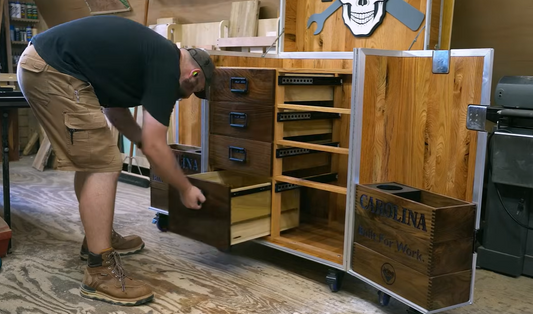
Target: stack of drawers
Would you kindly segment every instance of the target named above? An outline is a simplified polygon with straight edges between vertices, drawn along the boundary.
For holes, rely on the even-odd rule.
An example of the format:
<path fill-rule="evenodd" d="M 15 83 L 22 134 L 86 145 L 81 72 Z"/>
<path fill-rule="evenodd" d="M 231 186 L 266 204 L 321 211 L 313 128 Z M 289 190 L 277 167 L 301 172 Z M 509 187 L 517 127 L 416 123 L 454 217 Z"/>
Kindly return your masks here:
<path fill-rule="evenodd" d="M 271 176 L 275 91 L 275 85 L 276 71 L 267 69 L 219 69 L 211 90 L 213 91 L 209 101 L 210 113 L 210 135 L 209 148 L 210 164 L 213 169 L 220 169 L 233 170 L 261 176 Z"/>
<path fill-rule="evenodd" d="M 272 161 L 275 102 L 276 69 L 218 68 L 211 89 L 209 104 L 209 165 L 210 171 L 188 175 L 190 182 L 201 190 L 207 199 L 200 210 L 187 209 L 182 205 L 177 192 L 170 193 L 168 230 L 213 246 L 224 251 L 236 244 L 271 234 L 272 222 Z M 278 225 L 281 231 L 298 226 L 299 221 L 300 195 L 298 189 L 282 192 L 285 197 L 281 205 Z"/>

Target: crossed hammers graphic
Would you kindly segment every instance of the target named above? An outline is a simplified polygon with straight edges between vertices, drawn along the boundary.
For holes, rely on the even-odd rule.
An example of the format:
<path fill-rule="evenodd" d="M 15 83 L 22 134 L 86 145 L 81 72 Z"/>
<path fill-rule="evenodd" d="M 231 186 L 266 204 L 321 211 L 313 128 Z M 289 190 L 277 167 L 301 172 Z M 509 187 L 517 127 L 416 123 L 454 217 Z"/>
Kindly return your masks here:
<path fill-rule="evenodd" d="M 386 11 L 412 30 L 415 31 L 419 28 L 425 18 L 425 14 L 421 12 L 403 0 L 384 0 L 384 3 Z M 314 21 L 318 25 L 314 33 L 315 36 L 322 31 L 325 21 L 336 11 L 343 5 L 339 0 L 335 0 L 328 8 L 321 13 L 317 13 L 310 16 L 307 25 L 308 29 Z"/>

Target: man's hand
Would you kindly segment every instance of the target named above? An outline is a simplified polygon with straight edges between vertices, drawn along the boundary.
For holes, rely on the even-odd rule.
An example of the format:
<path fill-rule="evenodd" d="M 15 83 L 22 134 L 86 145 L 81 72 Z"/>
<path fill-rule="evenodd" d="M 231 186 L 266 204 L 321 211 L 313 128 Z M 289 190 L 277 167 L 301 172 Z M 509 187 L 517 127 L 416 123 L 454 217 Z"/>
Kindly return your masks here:
<path fill-rule="evenodd" d="M 196 187 L 191 185 L 190 188 L 183 192 L 181 193 L 180 191 L 180 197 L 182 202 L 185 207 L 192 209 L 199 209 L 201 208 L 201 204 L 205 202 L 206 198 L 205 197 L 200 190 Z"/>
<path fill-rule="evenodd" d="M 143 114 L 142 145 L 143 154 L 148 158 L 152 170 L 165 182 L 169 184 L 179 191 L 182 202 L 187 208 L 196 209 L 201 208 L 200 204 L 204 202 L 205 198 L 199 189 L 193 186 L 185 175 L 177 162 L 174 154 L 169 147 L 167 143 L 167 132 L 168 128 L 155 119 L 146 109 Z"/>

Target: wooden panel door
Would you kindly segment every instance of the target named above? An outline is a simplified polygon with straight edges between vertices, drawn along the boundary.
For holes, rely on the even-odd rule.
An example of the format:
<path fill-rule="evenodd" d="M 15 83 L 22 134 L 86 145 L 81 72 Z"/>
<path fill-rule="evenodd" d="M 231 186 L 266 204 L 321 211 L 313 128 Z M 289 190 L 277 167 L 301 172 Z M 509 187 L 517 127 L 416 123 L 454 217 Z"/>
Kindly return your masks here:
<path fill-rule="evenodd" d="M 475 178 L 478 134 L 466 128 L 467 108 L 469 104 L 481 104 L 482 94 L 489 92 L 483 79 L 490 71 L 485 66 L 492 50 L 469 50 L 452 52 L 449 65 L 449 74 L 434 74 L 432 52 L 391 52 L 390 56 L 370 50 L 361 49 L 359 60 L 365 61 L 360 66 L 360 71 L 364 71 L 364 92 L 357 95 L 362 105 L 359 175 L 358 179 L 361 184 L 393 181 L 467 201 L 472 201 Z"/>

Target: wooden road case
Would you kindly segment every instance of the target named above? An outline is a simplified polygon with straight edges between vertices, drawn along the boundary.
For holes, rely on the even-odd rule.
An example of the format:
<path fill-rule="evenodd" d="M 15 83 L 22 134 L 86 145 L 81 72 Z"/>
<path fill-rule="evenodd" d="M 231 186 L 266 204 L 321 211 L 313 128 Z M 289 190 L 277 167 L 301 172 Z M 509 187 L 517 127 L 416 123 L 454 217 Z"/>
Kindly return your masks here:
<path fill-rule="evenodd" d="M 344 274 L 355 276 L 379 290 L 379 301 L 385 305 L 391 296 L 423 314 L 472 303 L 476 255 L 471 249 L 473 235 L 479 224 L 486 142 L 486 134 L 466 130 L 466 112 L 469 104 L 489 105 L 493 50 L 487 49 L 437 51 L 391 51 L 358 48 L 351 52 L 305 53 L 285 53 L 266 55 L 212 51 L 212 57 L 218 66 L 217 96 L 202 103 L 202 173 L 189 175 L 192 182 L 201 188 L 208 199 L 200 211 L 189 210 L 180 205 L 178 196 L 170 201 L 169 206 L 174 212 L 170 213 L 169 230 L 224 250 L 244 241 L 254 241 L 328 266 L 332 269 L 325 278 L 332 291 L 338 291 Z M 430 251 L 431 238 L 414 239 L 425 245 L 425 254 L 433 259 L 421 264 L 382 251 L 356 237 L 357 226 L 376 222 L 372 220 L 362 221 L 356 210 L 358 188 L 391 182 L 457 206 L 464 206 L 468 214 L 459 238 L 447 239 L 461 245 L 461 260 L 449 270 L 437 261 L 448 243 Z M 379 276 L 368 267 L 367 254 L 395 268 L 397 284 L 403 279 L 403 274 L 416 275 L 420 283 L 417 294 L 413 295 L 384 283 L 381 274 L 392 275 L 391 268 L 384 267 Z M 447 281 L 438 279 L 449 273 L 458 274 L 462 293 L 456 298 L 439 298 Z M 390 225 L 386 231 L 392 237 L 402 231 Z M 439 218 L 441 205 L 430 208 Z M 416 252 L 408 251 L 408 255 L 419 258 L 418 247 Z M 432 223 L 428 216 L 426 228 Z"/>
<path fill-rule="evenodd" d="M 493 49 L 434 51 L 393 51 L 366 49 L 354 49 L 354 81 L 352 99 L 355 110 L 351 142 L 350 163 L 350 190 L 347 213 L 350 224 L 346 236 L 345 254 L 352 257 L 346 265 L 347 273 L 361 279 L 379 290 L 379 301 L 384 305 L 392 297 L 423 313 L 438 312 L 473 303 L 476 256 L 474 250 L 474 234 L 479 227 L 487 134 L 466 129 L 468 104 L 490 105 Z"/>

